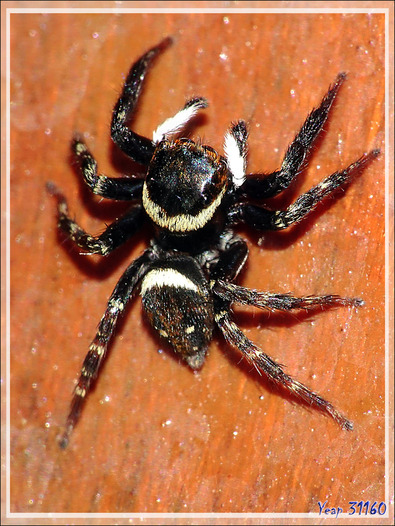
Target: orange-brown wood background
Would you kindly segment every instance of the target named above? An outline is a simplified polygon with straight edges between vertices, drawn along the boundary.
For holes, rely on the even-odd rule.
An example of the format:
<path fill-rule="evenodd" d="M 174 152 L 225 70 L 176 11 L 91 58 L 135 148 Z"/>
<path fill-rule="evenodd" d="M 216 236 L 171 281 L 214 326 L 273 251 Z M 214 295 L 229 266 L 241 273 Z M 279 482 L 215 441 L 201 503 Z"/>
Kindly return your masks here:
<path fill-rule="evenodd" d="M 318 501 L 348 510 L 348 501 L 385 501 L 384 440 L 385 436 L 384 343 L 385 288 L 384 53 L 384 14 L 309 14 L 302 13 L 162 14 L 11 14 L 11 334 L 11 512 L 233 513 L 319 513 Z M 307 168 L 276 205 L 284 207 L 326 175 L 348 164 L 376 146 L 384 152 L 336 199 L 330 199 L 298 227 L 260 237 L 245 229 L 251 257 L 240 282 L 246 286 L 298 295 L 328 293 L 361 297 L 367 302 L 365 308 L 328 310 L 311 315 L 272 315 L 250 309 L 237 309 L 236 318 L 248 336 L 274 358 L 288 367 L 286 371 L 326 397 L 355 423 L 354 432 L 342 432 L 334 422 L 274 390 L 216 335 L 203 369 L 197 374 L 178 362 L 143 320 L 139 297 L 132 304 L 119 327 L 107 359 L 67 450 L 59 450 L 56 439 L 65 423 L 74 382 L 113 287 L 128 263 L 140 254 L 148 242 L 148 229 L 104 260 L 81 255 L 57 233 L 55 203 L 45 190 L 46 181 L 55 181 L 68 198 L 72 215 L 91 233 L 97 234 L 126 208 L 91 196 L 70 164 L 70 139 L 74 131 L 83 132 L 103 174 L 135 173 L 136 169 L 112 144 L 109 133 L 111 111 L 131 62 L 168 34 L 176 41 L 157 61 L 148 78 L 133 127 L 148 137 L 159 123 L 176 112 L 190 96 L 203 95 L 211 102 L 193 133 L 222 153 L 223 136 L 230 122 L 243 117 L 249 124 L 249 171 L 273 171 L 280 165 L 284 152 L 310 110 L 316 106 L 340 70 L 349 74 Z"/>

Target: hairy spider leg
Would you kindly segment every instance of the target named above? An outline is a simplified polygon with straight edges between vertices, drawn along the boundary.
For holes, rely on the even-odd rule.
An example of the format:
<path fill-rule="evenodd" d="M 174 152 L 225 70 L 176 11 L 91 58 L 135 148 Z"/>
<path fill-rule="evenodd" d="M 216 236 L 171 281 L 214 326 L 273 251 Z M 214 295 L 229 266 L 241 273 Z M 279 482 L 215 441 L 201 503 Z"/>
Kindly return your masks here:
<path fill-rule="evenodd" d="M 261 199 L 273 197 L 287 188 L 297 176 L 300 172 L 308 153 L 327 119 L 331 107 L 335 99 L 340 87 L 346 78 L 346 73 L 340 73 L 322 100 L 320 105 L 309 114 L 297 135 L 289 146 L 284 157 L 280 170 L 267 175 L 261 174 L 248 174 L 246 181 L 241 190 L 248 197 Z"/>
<path fill-rule="evenodd" d="M 129 129 L 126 125 L 136 106 L 146 74 L 153 61 L 156 56 L 167 48 L 172 42 L 172 38 L 166 38 L 158 45 L 152 48 L 133 64 L 125 81 L 122 92 L 114 108 L 111 129 L 111 135 L 114 142 L 123 152 L 137 162 L 148 166 L 154 152 L 155 145 L 151 140 L 136 133 Z"/>
<path fill-rule="evenodd" d="M 221 252 L 219 259 L 214 261 L 209 270 L 210 278 L 210 284 L 215 291 L 215 285 L 217 281 L 225 279 L 228 281 L 234 281 L 244 266 L 248 256 L 248 248 L 246 242 L 237 235 L 234 235 L 225 245 Z"/>
<path fill-rule="evenodd" d="M 217 304 L 216 308 L 215 321 L 227 341 L 244 355 L 251 364 L 253 365 L 260 375 L 265 375 L 271 382 L 284 389 L 291 394 L 301 399 L 313 407 L 329 415 L 345 430 L 352 430 L 353 426 L 352 422 L 346 418 L 326 400 L 310 389 L 284 372 L 282 366 L 273 360 L 246 337 L 236 324 L 232 321 L 230 313 L 230 302 L 222 301 L 221 307 Z"/>
<path fill-rule="evenodd" d="M 141 199 L 142 189 L 144 180 L 131 177 L 123 177 L 111 178 L 101 174 L 97 175 L 97 163 L 81 138 L 77 134 L 72 141 L 71 148 L 84 180 L 92 192 L 108 199 L 121 200 L 126 200 Z"/>
<path fill-rule="evenodd" d="M 93 381 L 97 376 L 99 369 L 107 351 L 108 345 L 113 333 L 119 316 L 124 310 L 134 291 L 135 287 L 148 270 L 150 262 L 150 249 L 148 249 L 128 267 L 119 280 L 108 302 L 107 307 L 98 327 L 97 333 L 90 346 L 89 350 L 83 363 L 78 383 L 75 388 L 68 417 L 66 423 L 65 430 L 59 442 L 60 448 L 66 448 L 68 444 L 70 436 L 79 418 L 82 407 L 91 387 Z"/>
<path fill-rule="evenodd" d="M 295 223 L 300 222 L 308 214 L 324 199 L 331 194 L 338 188 L 347 184 L 357 172 L 379 155 L 380 150 L 376 149 L 362 156 L 356 161 L 343 170 L 333 173 L 307 192 L 303 194 L 292 204 L 286 210 L 272 211 L 257 205 L 252 205 L 247 203 L 235 204 L 228 214 L 232 223 L 244 223 L 258 230 L 279 230 L 284 229 Z"/>
<path fill-rule="evenodd" d="M 52 183 L 48 183 L 47 188 L 52 195 L 58 200 L 58 226 L 76 245 L 84 250 L 89 254 L 98 254 L 106 256 L 134 235 L 141 227 L 144 221 L 144 212 L 141 204 L 135 204 L 121 217 L 109 225 L 103 233 L 96 237 L 90 235 L 84 230 L 70 217 L 66 198 L 56 186 Z"/>
<path fill-rule="evenodd" d="M 271 294 L 241 287 L 223 280 L 233 279 L 234 271 L 231 266 L 227 266 L 228 256 L 227 251 L 224 251 L 217 264 L 223 271 L 216 274 L 223 274 L 222 278 L 213 285 L 215 321 L 225 338 L 235 349 L 240 351 L 255 368 L 260 375 L 264 375 L 272 382 L 296 397 L 301 399 L 313 407 L 328 414 L 345 430 L 352 430 L 354 424 L 346 418 L 327 401 L 304 385 L 285 373 L 281 365 L 274 361 L 251 341 L 244 334 L 231 318 L 231 306 L 234 302 L 272 310 L 289 311 L 290 309 L 313 308 L 317 306 L 336 306 L 340 305 L 359 306 L 363 304 L 362 300 L 355 298 L 342 298 L 332 295 L 296 298 L 288 294 Z M 240 244 L 240 261 L 245 251 Z M 228 276 L 223 272 L 228 267 Z M 235 253 L 232 260 L 237 261 Z M 212 274 L 216 273 L 215 267 Z"/>
<path fill-rule="evenodd" d="M 288 293 L 282 294 L 256 290 L 247 288 L 230 283 L 223 280 L 218 280 L 214 287 L 214 292 L 223 299 L 245 305 L 250 305 L 259 308 L 273 311 L 278 310 L 286 311 L 294 309 L 314 309 L 319 306 L 324 307 L 331 307 L 344 306 L 359 307 L 364 305 L 364 301 L 359 298 L 340 297 L 340 296 L 331 294 L 318 296 L 312 295 L 301 297 L 295 297 Z"/>

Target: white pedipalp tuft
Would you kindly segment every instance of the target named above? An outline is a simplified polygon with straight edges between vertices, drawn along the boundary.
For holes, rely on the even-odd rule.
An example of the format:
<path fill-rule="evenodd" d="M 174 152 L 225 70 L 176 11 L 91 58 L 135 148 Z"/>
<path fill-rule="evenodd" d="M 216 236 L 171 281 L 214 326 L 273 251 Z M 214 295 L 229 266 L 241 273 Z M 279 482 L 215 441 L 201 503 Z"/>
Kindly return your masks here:
<path fill-rule="evenodd" d="M 167 136 L 178 133 L 197 113 L 201 109 L 205 108 L 208 104 L 206 99 L 199 97 L 191 100 L 186 103 L 183 109 L 182 109 L 175 115 L 167 119 L 161 124 L 158 127 L 153 133 L 153 142 L 157 144 Z"/>
<path fill-rule="evenodd" d="M 246 163 L 247 147 L 246 143 L 247 135 L 247 130 L 244 121 L 240 121 L 235 125 L 233 125 L 231 129 L 226 133 L 224 141 L 224 150 L 227 161 L 228 168 L 232 175 L 232 179 L 235 186 L 238 187 L 244 183 L 246 175 Z"/>

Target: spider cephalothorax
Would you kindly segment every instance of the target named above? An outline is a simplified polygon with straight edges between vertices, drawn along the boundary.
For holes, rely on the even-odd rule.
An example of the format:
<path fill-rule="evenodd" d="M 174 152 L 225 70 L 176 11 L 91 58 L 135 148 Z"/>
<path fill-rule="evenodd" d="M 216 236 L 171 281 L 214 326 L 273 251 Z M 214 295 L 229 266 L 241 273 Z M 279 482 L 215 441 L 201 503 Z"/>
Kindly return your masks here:
<path fill-rule="evenodd" d="M 263 206 L 259 201 L 275 196 L 289 186 L 299 172 L 311 147 L 326 121 L 330 108 L 345 77 L 344 73 L 339 74 L 317 108 L 312 111 L 286 152 L 281 168 L 270 174 L 246 174 L 247 128 L 243 120 L 232 124 L 224 142 L 224 156 L 217 154 L 211 147 L 177 136 L 198 110 L 208 106 L 204 98 L 193 98 L 174 116 L 158 127 L 151 140 L 137 134 L 125 126 L 136 106 L 145 76 L 153 60 L 172 40 L 167 39 L 147 52 L 133 64 L 114 109 L 111 128 L 112 139 L 126 155 L 146 167 L 146 176 L 111 178 L 97 174 L 96 162 L 81 139 L 77 137 L 73 140 L 72 149 L 86 183 L 93 192 L 105 198 L 132 202 L 130 209 L 97 237 L 90 236 L 70 218 L 65 197 L 52 183 L 48 184 L 49 191 L 58 198 L 59 226 L 77 245 L 88 253 L 107 255 L 135 234 L 145 222 L 153 226 L 151 243 L 141 256 L 130 264 L 116 285 L 84 362 L 60 445 L 66 448 L 71 433 L 79 417 L 83 403 L 97 375 L 119 316 L 136 290 L 140 290 L 144 309 L 151 324 L 193 370 L 202 366 L 215 327 L 219 328 L 228 342 L 236 348 L 257 370 L 271 381 L 335 419 L 343 429 L 352 429 L 352 423 L 337 411 L 330 403 L 284 372 L 283 368 L 249 340 L 232 320 L 231 305 L 237 303 L 272 310 L 311 309 L 324 306 L 360 306 L 363 302 L 357 298 L 344 298 L 334 295 L 297 297 L 248 289 L 233 283 L 247 260 L 248 251 L 246 242 L 233 231 L 237 224 L 244 224 L 257 230 L 280 230 L 300 221 L 326 197 L 348 182 L 357 171 L 378 155 L 379 150 L 373 150 L 342 170 L 332 174 L 300 197 L 285 210 L 271 210 Z"/>
<path fill-rule="evenodd" d="M 211 148 L 204 145 L 199 145 L 188 139 L 183 139 L 171 141 L 165 139 L 160 142 L 154 152 L 143 187 L 142 201 L 145 210 L 151 219 L 157 226 L 175 234 L 186 235 L 202 228 L 211 220 L 221 204 L 228 186 L 228 171 L 225 161 Z"/>

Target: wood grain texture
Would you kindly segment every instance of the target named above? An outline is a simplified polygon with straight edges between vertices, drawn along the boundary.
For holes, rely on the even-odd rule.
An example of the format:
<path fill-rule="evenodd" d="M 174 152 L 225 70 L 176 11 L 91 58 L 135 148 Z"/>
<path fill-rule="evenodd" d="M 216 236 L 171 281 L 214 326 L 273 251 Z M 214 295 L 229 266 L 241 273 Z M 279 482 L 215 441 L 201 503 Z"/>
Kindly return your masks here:
<path fill-rule="evenodd" d="M 236 318 L 248 336 L 299 379 L 329 400 L 355 423 L 355 432 L 343 432 L 331 420 L 278 393 L 217 336 L 212 343 L 206 364 L 197 375 L 177 361 L 143 320 L 139 297 L 131 306 L 119 327 L 108 357 L 67 450 L 61 451 L 55 441 L 66 419 L 74 381 L 114 285 L 124 269 L 147 246 L 148 229 L 105 260 L 80 255 L 56 231 L 55 204 L 44 188 L 47 181 L 54 181 L 66 194 L 72 214 L 90 233 L 98 233 L 125 209 L 123 205 L 94 198 L 84 187 L 70 163 L 70 140 L 74 131 L 83 132 L 103 174 L 134 173 L 138 167 L 123 157 L 110 141 L 109 130 L 112 109 L 131 62 L 167 35 L 174 35 L 176 43 L 159 58 L 146 83 L 133 127 L 146 136 L 194 94 L 209 98 L 210 103 L 193 134 L 220 151 L 229 122 L 242 118 L 249 122 L 249 172 L 272 171 L 278 167 L 288 144 L 341 70 L 349 74 L 307 168 L 285 195 L 271 203 L 283 207 L 324 177 L 373 148 L 384 148 L 384 14 L 11 14 L 11 471 L 11 512 L 164 512 L 318 513 L 318 501 L 347 509 L 349 500 L 384 501 L 384 306 L 384 237 L 385 187 L 384 154 L 370 165 L 338 198 L 329 200 L 300 225 L 286 232 L 257 236 L 245 229 L 250 249 L 249 263 L 240 283 L 246 286 L 298 295 L 326 293 L 363 297 L 367 305 L 360 310 L 338 309 L 310 315 L 270 315 L 250 309 L 237 309 Z"/>

